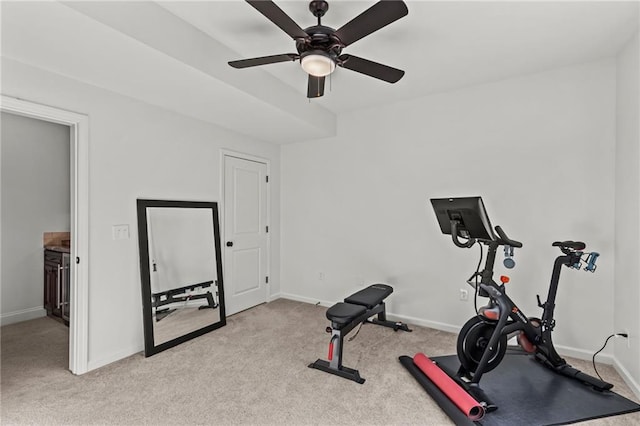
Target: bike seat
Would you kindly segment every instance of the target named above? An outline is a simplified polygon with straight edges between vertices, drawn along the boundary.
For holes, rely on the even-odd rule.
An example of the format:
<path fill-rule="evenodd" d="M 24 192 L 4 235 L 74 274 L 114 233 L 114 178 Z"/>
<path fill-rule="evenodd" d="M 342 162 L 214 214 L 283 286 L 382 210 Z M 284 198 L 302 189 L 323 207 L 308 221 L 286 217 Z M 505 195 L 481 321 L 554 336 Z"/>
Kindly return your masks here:
<path fill-rule="evenodd" d="M 561 242 L 557 241 L 552 244 L 552 246 L 557 247 L 559 247 L 563 249 L 567 249 L 578 250 L 578 251 L 583 250 L 586 248 L 586 244 L 584 242 L 576 241 L 563 241 Z"/>

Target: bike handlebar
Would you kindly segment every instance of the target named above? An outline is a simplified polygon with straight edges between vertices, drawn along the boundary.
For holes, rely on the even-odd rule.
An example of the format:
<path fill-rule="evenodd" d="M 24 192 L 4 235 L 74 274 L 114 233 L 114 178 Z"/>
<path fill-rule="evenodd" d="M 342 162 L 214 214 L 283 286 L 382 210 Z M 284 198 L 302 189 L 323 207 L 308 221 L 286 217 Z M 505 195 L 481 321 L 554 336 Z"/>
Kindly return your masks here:
<path fill-rule="evenodd" d="M 505 245 L 511 246 L 516 248 L 520 248 L 524 245 L 521 242 L 513 240 L 510 239 L 502 229 L 500 226 L 496 226 L 495 229 L 498 234 L 498 235 L 504 244 Z"/>

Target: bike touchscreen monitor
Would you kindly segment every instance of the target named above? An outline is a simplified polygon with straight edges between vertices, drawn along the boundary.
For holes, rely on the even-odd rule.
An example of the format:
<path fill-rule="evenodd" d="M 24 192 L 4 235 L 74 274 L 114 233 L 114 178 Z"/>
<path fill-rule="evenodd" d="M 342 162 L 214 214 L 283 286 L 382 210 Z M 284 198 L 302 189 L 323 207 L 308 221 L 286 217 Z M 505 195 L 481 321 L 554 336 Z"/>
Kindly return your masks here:
<path fill-rule="evenodd" d="M 443 234 L 452 234 L 452 223 L 456 224 L 457 232 L 459 237 L 483 240 L 496 240 L 495 236 L 481 197 L 477 196 L 475 197 L 445 198 L 434 198 L 430 200 L 436 215 L 441 230 Z"/>

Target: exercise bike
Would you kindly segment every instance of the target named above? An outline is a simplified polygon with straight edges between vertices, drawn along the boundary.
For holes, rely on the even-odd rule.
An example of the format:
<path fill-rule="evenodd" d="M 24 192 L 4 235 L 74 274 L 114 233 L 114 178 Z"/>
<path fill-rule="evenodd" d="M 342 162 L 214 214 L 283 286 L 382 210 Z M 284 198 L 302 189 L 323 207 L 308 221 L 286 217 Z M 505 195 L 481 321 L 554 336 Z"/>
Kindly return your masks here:
<path fill-rule="evenodd" d="M 493 280 L 494 265 L 498 249 L 503 246 L 505 257 L 505 266 L 509 268 L 515 265 L 512 258 L 515 248 L 521 248 L 523 243 L 509 238 L 500 226 L 496 226 L 494 234 L 480 196 L 463 198 L 431 199 L 442 233 L 451 234 L 454 244 L 459 247 L 468 248 L 478 243 L 488 248 L 484 267 L 482 271 L 477 270 L 467 281 L 475 290 L 477 296 L 489 297 L 489 304 L 478 309 L 477 314 L 464 324 L 457 339 L 457 353 L 461 366 L 456 375 L 457 380 L 473 395 L 482 400 L 490 411 L 493 405 L 478 387 L 483 375 L 497 367 L 505 356 L 508 338 L 516 334 L 519 345 L 527 352 L 535 354 L 535 359 L 555 372 L 580 381 L 599 391 L 610 390 L 613 385 L 575 369 L 559 355 L 553 345 L 552 332 L 555 326 L 554 313 L 556 296 L 561 269 L 565 266 L 580 270 L 584 264 L 584 271 L 595 272 L 598 252 L 585 252 L 585 243 L 577 241 L 554 242 L 553 246 L 558 247 L 562 253 L 555 260 L 546 302 L 542 303 L 537 295 L 538 306 L 543 309 L 542 318 L 528 318 L 507 295 L 505 285 L 510 279 L 502 275 L 500 285 Z"/>

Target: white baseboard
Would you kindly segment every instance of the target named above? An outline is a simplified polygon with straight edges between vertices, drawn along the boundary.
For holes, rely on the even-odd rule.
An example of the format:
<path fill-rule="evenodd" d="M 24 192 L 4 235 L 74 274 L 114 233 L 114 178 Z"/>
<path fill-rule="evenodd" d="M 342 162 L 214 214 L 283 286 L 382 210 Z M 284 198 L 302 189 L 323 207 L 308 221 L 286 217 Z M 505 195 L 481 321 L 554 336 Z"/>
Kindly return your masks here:
<path fill-rule="evenodd" d="M 276 300 L 280 298 L 285 298 L 280 294 L 282 293 L 278 292 L 277 293 L 269 295 L 267 301 L 268 302 L 270 302 Z"/>
<path fill-rule="evenodd" d="M 632 391 L 640 401 L 640 384 L 636 381 L 633 378 L 627 369 L 619 363 L 619 362 L 615 357 L 613 360 L 613 365 L 615 369 Z"/>
<path fill-rule="evenodd" d="M 459 332 L 460 327 L 448 324 L 402 315 L 395 314 L 391 312 L 387 311 L 387 318 L 392 321 L 400 321 L 412 325 L 416 325 L 430 328 L 453 333 Z M 279 297 L 291 300 L 327 307 L 333 306 L 336 302 L 331 302 L 288 293 L 279 293 Z M 272 300 L 275 300 L 276 296 L 274 295 Z"/>
<path fill-rule="evenodd" d="M 572 357 L 577 359 L 591 361 L 595 351 L 592 352 L 587 350 L 574 348 L 561 345 L 554 344 L 555 347 L 558 353 L 562 356 Z M 600 352 L 596 358 L 596 362 L 609 365 L 613 365 L 614 361 L 612 354 L 608 353 Z"/>
<path fill-rule="evenodd" d="M 46 310 L 42 306 L 38 307 L 25 309 L 4 314 L 4 313 L 0 315 L 0 325 L 2 326 L 6 325 L 20 322 L 34 319 L 46 316 Z"/>
<path fill-rule="evenodd" d="M 434 321 L 408 316 L 395 314 L 387 311 L 387 318 L 392 321 L 401 321 L 410 325 L 415 325 L 456 334 L 459 332 L 461 327 L 445 323 Z"/>
<path fill-rule="evenodd" d="M 319 305 L 325 307 L 329 307 L 336 303 L 317 299 L 314 299 L 302 296 L 292 294 L 288 293 L 279 293 L 279 297 L 286 299 L 297 301 L 310 304 Z M 275 300 L 275 295 L 274 298 Z"/>
<path fill-rule="evenodd" d="M 129 348 L 128 350 L 122 350 L 112 354 L 106 357 L 101 358 L 97 360 L 89 360 L 87 366 L 87 372 L 94 370 L 112 363 L 144 351 L 143 345 L 136 345 L 136 347 Z"/>

